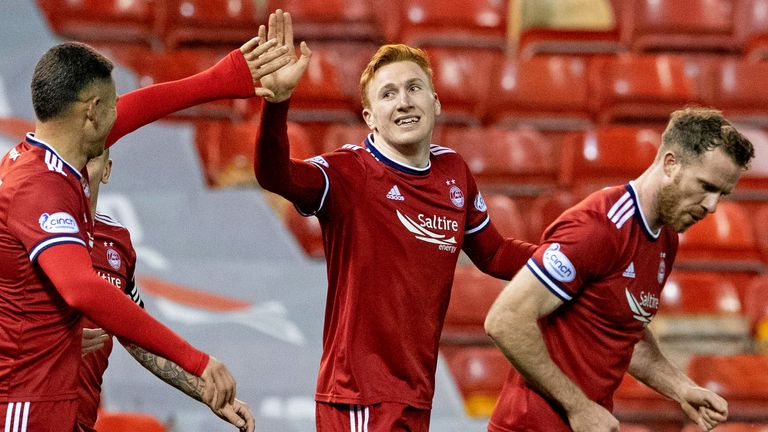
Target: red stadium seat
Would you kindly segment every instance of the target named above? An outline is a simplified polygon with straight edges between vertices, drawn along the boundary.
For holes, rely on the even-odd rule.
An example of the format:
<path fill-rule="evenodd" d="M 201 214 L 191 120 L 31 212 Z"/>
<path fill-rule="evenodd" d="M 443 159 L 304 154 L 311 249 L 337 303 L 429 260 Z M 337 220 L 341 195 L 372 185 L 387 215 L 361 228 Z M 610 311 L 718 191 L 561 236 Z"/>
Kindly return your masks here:
<path fill-rule="evenodd" d="M 713 105 L 723 110 L 724 114 L 730 121 L 740 124 L 747 124 L 759 127 L 768 126 L 768 108 L 765 104 L 765 100 L 768 99 L 768 63 L 750 62 L 735 58 L 727 58 L 719 62 L 715 68 L 713 92 Z"/>
<path fill-rule="evenodd" d="M 96 42 L 115 41 L 133 43 L 151 44 L 157 40 L 154 30 L 158 2 L 154 0 L 82 0 L 78 1 L 64 0 L 37 0 L 38 7 L 42 11 L 54 33 L 64 38 L 77 40 L 91 43 Z"/>
<path fill-rule="evenodd" d="M 528 226 L 531 237 L 533 241 L 538 242 L 546 228 L 553 222 L 566 210 L 578 203 L 579 197 L 575 194 L 567 190 L 554 190 L 553 192 L 545 194 L 536 198 L 532 203 L 529 210 L 526 213 L 528 217 Z"/>
<path fill-rule="evenodd" d="M 701 315 L 740 314 L 743 310 L 737 287 L 721 273 L 709 272 L 691 272 L 675 271 L 670 276 L 663 291 L 658 313 L 668 315 Z"/>
<path fill-rule="evenodd" d="M 677 0 L 629 0 L 630 5 L 625 12 L 630 15 L 631 19 L 626 20 L 622 30 L 625 43 L 631 46 L 633 50 L 649 52 L 698 51 L 724 53 L 735 53 L 739 51 L 739 45 L 734 32 L 735 25 L 734 20 L 735 9 L 733 0 L 718 0 L 685 2 Z"/>
<path fill-rule="evenodd" d="M 744 289 L 743 297 L 744 311 L 750 322 L 753 333 L 756 333 L 758 324 L 762 322 L 768 322 L 768 275 L 761 275 L 754 278 Z"/>
<path fill-rule="evenodd" d="M 717 426 L 716 431 L 719 432 L 768 432 L 768 423 L 732 423 L 730 421 Z M 700 432 L 700 427 L 695 424 L 688 424 L 683 428 L 681 432 Z"/>
<path fill-rule="evenodd" d="M 446 358 L 449 368 L 464 399 L 465 412 L 472 417 L 490 417 L 507 376 L 511 369 L 511 364 L 501 352 L 496 347 L 467 347 L 456 351 Z"/>
<path fill-rule="evenodd" d="M 279 8 L 291 13 L 295 41 L 306 40 L 310 41 L 321 40 L 364 40 L 379 43 L 384 42 L 385 36 L 385 30 L 379 17 L 381 8 L 377 8 L 374 0 L 268 0 L 268 10 L 271 12 Z"/>
<path fill-rule="evenodd" d="M 584 129 L 592 124 L 592 117 L 588 101 L 591 96 L 588 87 L 587 60 L 577 57 L 555 56 L 542 56 L 524 60 L 506 58 L 494 71 L 490 79 L 490 94 L 494 96 L 489 98 L 486 110 L 486 121 L 492 124 L 507 127 L 529 126 L 542 130 L 565 130 Z"/>
<path fill-rule="evenodd" d="M 510 130 L 497 128 L 469 128 L 447 127 L 442 135 L 445 145 L 457 151 L 464 159 L 482 188 L 490 187 L 511 195 L 537 195 L 545 192 L 556 186 L 559 157 L 559 151 L 543 134 L 531 129 Z"/>
<path fill-rule="evenodd" d="M 591 98 L 594 102 L 593 109 L 596 113 L 598 122 L 603 123 L 639 122 L 644 123 L 666 122 L 671 112 L 683 106 L 693 103 L 704 104 L 709 96 L 710 76 L 709 62 L 705 60 L 671 55 L 646 55 L 620 54 L 616 56 L 593 58 L 589 70 L 589 81 L 592 92 Z"/>
<path fill-rule="evenodd" d="M 716 211 L 694 225 L 681 235 L 676 267 L 680 270 L 684 269 L 700 271 L 723 271 L 749 273 L 758 273 L 764 270 L 755 238 L 752 219 L 745 207 L 734 201 L 720 202 Z"/>
<path fill-rule="evenodd" d="M 333 151 L 341 147 L 346 144 L 363 145 L 364 140 L 371 131 L 365 123 L 359 122 L 353 123 L 332 123 L 327 129 L 324 136 L 320 153 L 325 153 Z"/>
<path fill-rule="evenodd" d="M 741 422 L 768 422 L 768 374 L 764 373 L 768 368 L 768 355 L 755 355 L 744 354 L 727 356 L 695 356 L 691 360 L 688 367 L 688 374 L 693 381 L 717 393 L 728 401 L 729 421 Z"/>
<path fill-rule="evenodd" d="M 492 222 L 502 236 L 530 241 L 532 240 L 527 228 L 527 224 L 522 212 L 519 204 L 509 196 L 498 193 L 484 193 L 483 197 L 488 209 L 488 212 Z"/>
<path fill-rule="evenodd" d="M 490 76 L 495 67 L 501 60 L 502 55 L 492 50 L 435 47 L 425 49 L 429 56 L 433 72 L 433 80 L 436 92 L 441 103 L 441 113 L 438 121 L 445 124 L 452 124 L 478 125 L 482 122 L 486 101 L 489 97 L 489 81 L 477 77 Z"/>
<path fill-rule="evenodd" d="M 266 24 L 268 15 L 263 3 L 246 0 L 166 0 L 157 2 L 160 15 L 158 22 L 158 29 L 166 47 L 171 50 L 186 46 L 212 45 L 236 48 L 257 35 L 259 24 Z"/>
<path fill-rule="evenodd" d="M 670 427 L 681 427 L 684 416 L 678 403 L 661 395 L 635 379 L 626 373 L 624 378 L 614 394 L 614 402 L 613 413 L 620 422 L 633 422 L 651 426 L 651 430 L 656 431 L 665 430 Z"/>
<path fill-rule="evenodd" d="M 518 44 L 518 58 L 527 59 L 537 55 L 573 55 L 582 56 L 596 54 L 609 54 L 627 51 L 621 40 L 620 31 L 624 15 L 622 11 L 628 3 L 624 0 L 611 0 L 610 4 L 612 9 L 614 20 L 613 27 L 597 29 L 585 28 L 554 28 L 542 26 L 533 26 L 522 29 Z"/>
<path fill-rule="evenodd" d="M 764 156 L 768 153 L 768 130 L 750 127 L 739 127 L 740 132 L 751 141 L 754 147 L 756 157 L 751 161 L 749 170 L 743 173 L 732 195 L 733 199 L 737 200 L 760 203 L 768 201 L 768 157 Z"/>
<path fill-rule="evenodd" d="M 763 203 L 757 208 L 754 219 L 756 222 L 753 224 L 755 229 L 755 236 L 758 248 L 764 263 L 768 264 L 768 225 L 763 221 L 768 221 L 768 203 Z"/>
<path fill-rule="evenodd" d="M 736 30 L 739 40 L 743 47 L 743 56 L 751 61 L 768 59 L 768 0 L 739 0 L 736 5 L 738 11 L 736 21 L 738 24 Z"/>
<path fill-rule="evenodd" d="M 490 344 L 490 340 L 486 335 L 484 329 L 484 323 L 488 310 L 504 287 L 505 282 L 483 273 L 473 265 L 457 265 L 452 288 L 451 297 L 440 342 L 446 344 Z"/>
<path fill-rule="evenodd" d="M 503 49 L 506 43 L 506 32 L 508 8 L 508 2 L 497 0 L 409 0 L 400 6 L 400 23 L 399 36 L 395 39 L 414 46 L 440 46 L 473 47 Z"/>
<path fill-rule="evenodd" d="M 569 188 L 578 196 L 582 196 L 607 186 L 624 184 L 642 174 L 654 159 L 661 140 L 659 131 L 649 128 L 622 126 L 606 126 L 583 132 L 574 132 L 564 139 L 561 159 L 560 180 L 561 185 Z"/>
<path fill-rule="evenodd" d="M 166 427 L 156 418 L 150 415 L 146 414 L 130 412 L 109 412 L 100 410 L 98 416 L 94 429 L 100 432 L 166 432 Z"/>

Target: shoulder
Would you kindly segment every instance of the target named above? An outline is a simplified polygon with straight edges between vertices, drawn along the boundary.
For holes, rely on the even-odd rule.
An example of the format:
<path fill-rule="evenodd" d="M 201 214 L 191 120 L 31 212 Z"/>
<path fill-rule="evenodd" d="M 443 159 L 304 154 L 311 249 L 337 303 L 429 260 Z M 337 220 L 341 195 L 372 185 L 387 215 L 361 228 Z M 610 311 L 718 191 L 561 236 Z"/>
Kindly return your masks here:
<path fill-rule="evenodd" d="M 126 228 L 115 219 L 107 214 L 101 213 L 97 211 L 94 216 L 94 220 L 97 224 L 104 225 L 111 228 L 120 229 L 126 230 Z"/>
<path fill-rule="evenodd" d="M 111 216 L 97 212 L 94 216 L 94 238 L 107 238 L 113 241 L 130 245 L 131 243 L 130 234 L 129 230 Z"/>

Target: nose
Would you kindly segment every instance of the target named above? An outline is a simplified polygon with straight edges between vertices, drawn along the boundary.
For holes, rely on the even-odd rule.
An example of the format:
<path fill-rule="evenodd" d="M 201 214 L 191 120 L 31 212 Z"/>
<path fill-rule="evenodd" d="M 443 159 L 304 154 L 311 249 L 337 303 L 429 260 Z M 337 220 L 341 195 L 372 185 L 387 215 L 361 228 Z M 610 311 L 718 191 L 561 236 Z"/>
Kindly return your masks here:
<path fill-rule="evenodd" d="M 399 93 L 398 102 L 398 108 L 402 109 L 403 108 L 411 107 L 412 106 L 411 102 L 410 98 L 411 99 L 410 95 L 408 91 L 402 91 Z"/>
<path fill-rule="evenodd" d="M 701 204 L 707 211 L 709 213 L 715 213 L 717 205 L 721 197 L 721 193 L 711 193 L 707 194 Z"/>

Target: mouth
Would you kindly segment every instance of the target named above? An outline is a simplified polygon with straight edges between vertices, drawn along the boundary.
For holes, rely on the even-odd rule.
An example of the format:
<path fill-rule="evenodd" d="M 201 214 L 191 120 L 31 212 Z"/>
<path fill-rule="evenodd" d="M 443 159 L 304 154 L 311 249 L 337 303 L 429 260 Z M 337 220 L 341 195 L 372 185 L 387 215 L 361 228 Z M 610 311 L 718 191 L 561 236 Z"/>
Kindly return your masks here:
<path fill-rule="evenodd" d="M 409 127 L 418 124 L 420 120 L 420 116 L 406 116 L 395 119 L 395 124 L 399 127 Z"/>

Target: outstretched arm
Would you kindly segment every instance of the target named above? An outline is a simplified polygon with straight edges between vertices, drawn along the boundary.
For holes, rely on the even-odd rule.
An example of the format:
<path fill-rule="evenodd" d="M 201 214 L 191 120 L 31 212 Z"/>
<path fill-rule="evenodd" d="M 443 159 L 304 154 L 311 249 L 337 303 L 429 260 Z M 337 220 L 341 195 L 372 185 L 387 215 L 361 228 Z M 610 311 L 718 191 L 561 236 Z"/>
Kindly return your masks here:
<path fill-rule="evenodd" d="M 144 367 L 165 382 L 181 391 L 195 400 L 205 403 L 219 417 L 244 431 L 250 432 L 254 431 L 254 417 L 248 405 L 237 399 L 221 408 L 217 408 L 210 403 L 206 403 L 204 395 L 206 387 L 202 379 L 190 373 L 171 361 L 156 355 L 142 348 L 130 343 L 121 341 L 125 349 Z"/>
<path fill-rule="evenodd" d="M 642 339 L 636 344 L 628 370 L 631 375 L 658 392 L 680 403 L 682 409 L 689 418 L 699 425 L 701 431 L 708 431 L 727 420 L 728 404 L 723 398 L 711 391 L 697 385 L 677 367 L 666 358 L 659 348 L 656 340 L 651 331 L 646 329 Z"/>
<path fill-rule="evenodd" d="M 538 246 L 533 244 L 511 238 L 503 238 L 498 232 L 491 222 L 488 226 L 478 232 L 465 237 L 463 249 L 472 262 L 483 272 L 500 279 L 509 280 L 524 266 L 526 262 L 533 254 Z"/>
<path fill-rule="evenodd" d="M 277 41 L 264 41 L 256 37 L 245 43 L 240 49 L 234 50 L 212 67 L 202 72 L 180 80 L 157 84 L 142 88 L 120 96 L 117 106 L 118 116 L 106 142 L 107 148 L 127 134 L 143 126 L 173 113 L 196 105 L 221 99 L 248 98 L 256 95 L 263 96 L 273 95 L 271 91 L 256 87 L 262 77 L 274 71 L 288 63 L 289 59 L 284 57 L 286 47 L 277 47 Z"/>
<path fill-rule="evenodd" d="M 573 432 L 619 432 L 619 422 L 605 408 L 589 399 L 583 392 L 554 362 L 549 354 L 540 329 L 537 323 L 538 319 L 549 314 L 562 304 L 561 300 L 550 292 L 534 275 L 528 268 L 524 267 L 505 288 L 491 307 L 485 323 L 486 332 L 530 385 L 545 398 L 558 404 L 566 411 Z"/>

